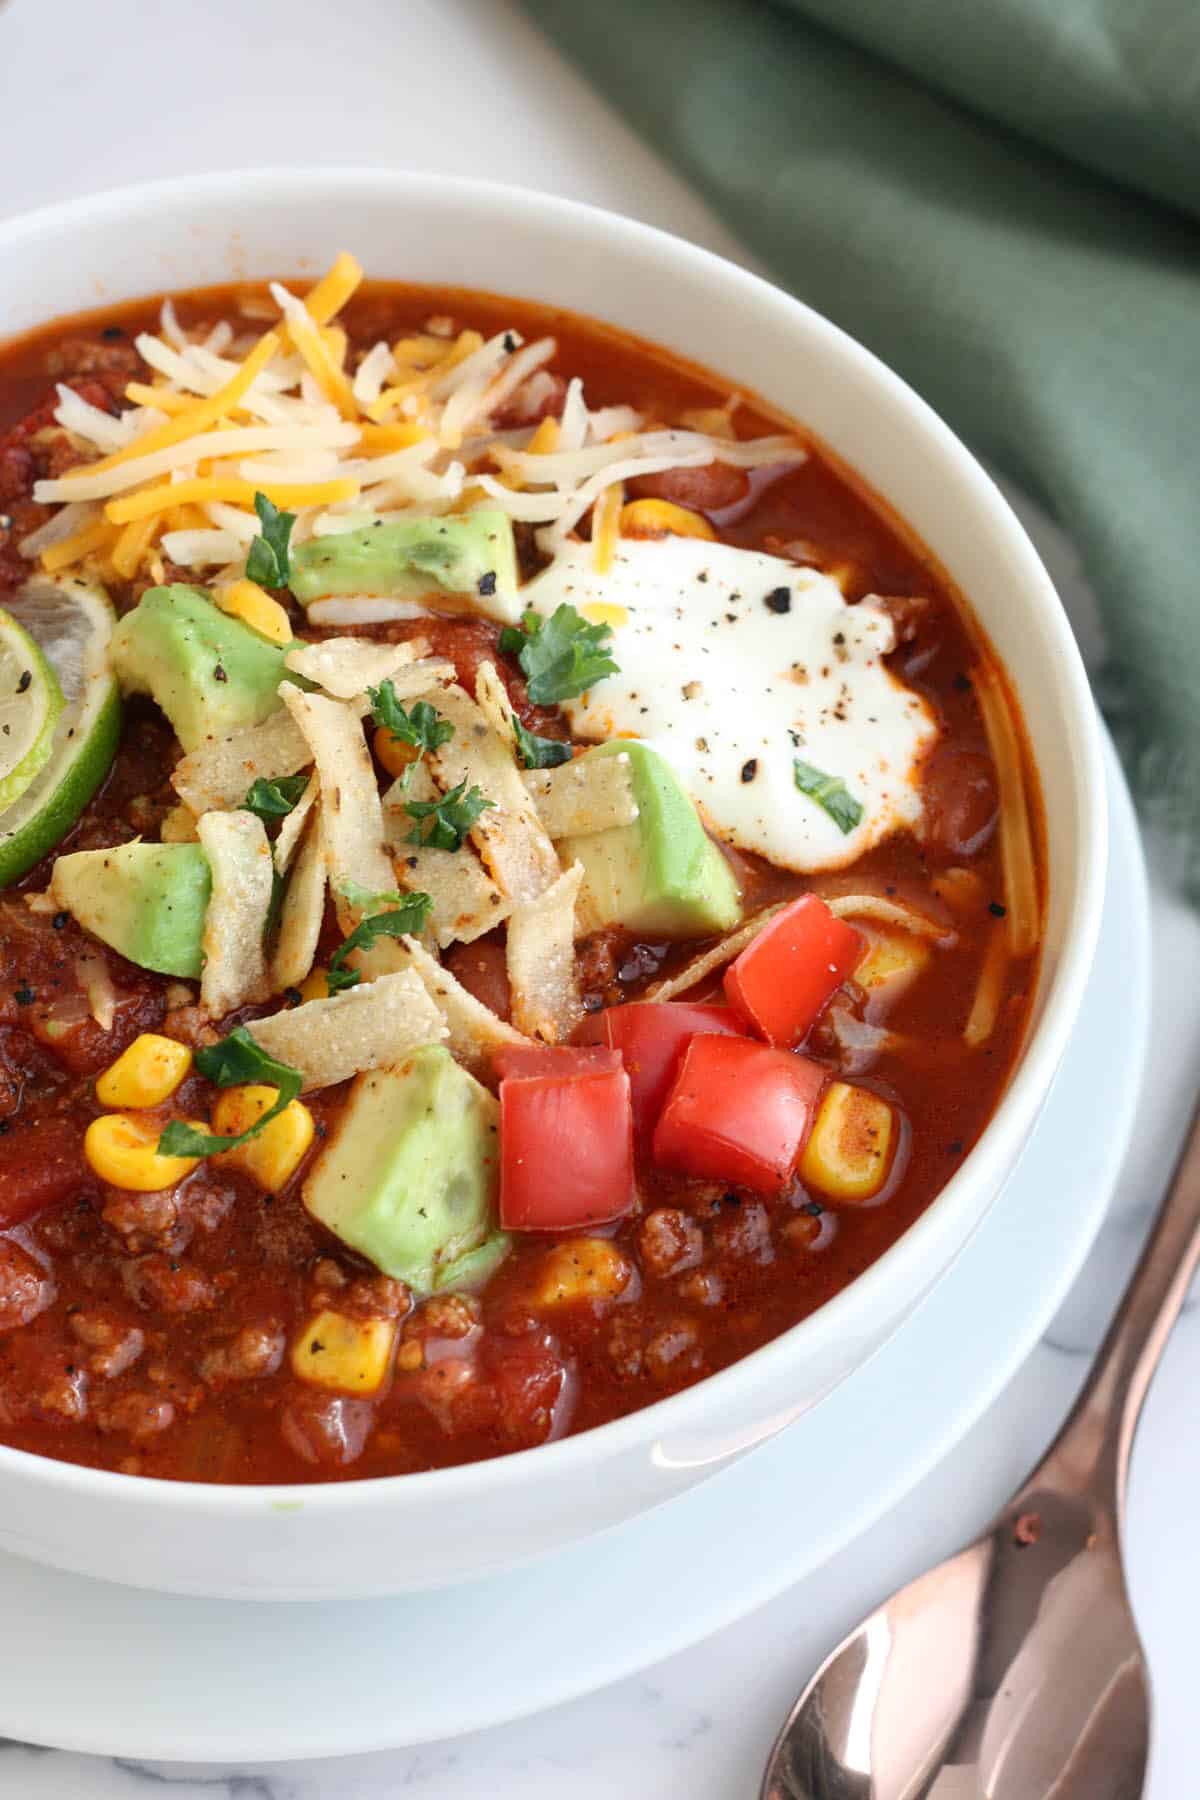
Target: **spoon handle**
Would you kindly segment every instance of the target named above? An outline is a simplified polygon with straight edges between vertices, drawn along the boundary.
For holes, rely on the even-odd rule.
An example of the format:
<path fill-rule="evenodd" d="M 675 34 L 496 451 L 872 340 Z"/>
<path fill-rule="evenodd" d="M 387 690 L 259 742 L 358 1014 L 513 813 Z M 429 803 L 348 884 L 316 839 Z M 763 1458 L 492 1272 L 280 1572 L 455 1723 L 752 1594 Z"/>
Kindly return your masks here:
<path fill-rule="evenodd" d="M 1200 1257 L 1200 1106 L 1193 1117 L 1154 1227 L 1083 1389 L 1055 1442 L 1025 1488 L 1050 1487 L 1079 1495 L 1087 1493 L 1121 1520 L 1131 1448 L 1144 1399 Z"/>

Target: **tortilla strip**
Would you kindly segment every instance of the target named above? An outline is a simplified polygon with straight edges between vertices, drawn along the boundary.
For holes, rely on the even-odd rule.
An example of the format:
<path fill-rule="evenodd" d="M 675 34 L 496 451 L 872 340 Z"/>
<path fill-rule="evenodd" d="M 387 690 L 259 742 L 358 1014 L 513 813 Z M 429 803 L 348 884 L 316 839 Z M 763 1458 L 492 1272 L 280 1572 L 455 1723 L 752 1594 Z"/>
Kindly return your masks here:
<path fill-rule="evenodd" d="M 384 846 L 383 818 L 373 762 L 363 734 L 359 713 L 355 705 L 304 692 L 286 681 L 278 689 L 291 716 L 309 744 L 320 781 L 322 802 L 319 814 L 327 873 L 335 898 L 339 922 L 345 933 L 358 924 L 359 911 L 348 904 L 339 890 L 353 883 L 373 894 L 392 890 L 395 876 Z"/>
<path fill-rule="evenodd" d="M 197 816 L 190 807 L 181 802 L 169 808 L 160 825 L 160 841 L 164 843 L 181 843 L 198 841 L 196 828 Z"/>
<path fill-rule="evenodd" d="M 402 889 L 428 893 L 433 902 L 428 929 L 441 949 L 454 942 L 469 943 L 504 921 L 512 909 L 469 844 L 455 852 L 406 842 L 415 823 L 404 809 L 407 801 L 426 801 L 435 797 L 438 791 L 424 761 L 413 768 L 407 787 L 398 780 L 382 798 L 385 838 L 391 850 L 396 878 Z"/>
<path fill-rule="evenodd" d="M 708 975 L 731 961 L 750 943 L 781 908 L 781 902 L 761 911 L 710 949 L 694 959 L 675 975 L 666 978 L 646 990 L 644 998 L 651 1001 L 667 1001 L 682 993 L 687 993 Z"/>
<path fill-rule="evenodd" d="M 574 947 L 576 902 L 584 872 L 578 861 L 534 901 L 516 908 L 508 924 L 506 953 L 514 1024 L 523 1032 L 551 1044 L 565 1041 L 580 1019 L 583 1010 L 576 979 Z"/>
<path fill-rule="evenodd" d="M 326 877 L 325 861 L 318 814 L 311 819 L 287 881 L 280 913 L 278 936 L 270 963 L 270 985 L 275 992 L 298 985 L 312 970 L 324 916 Z"/>
<path fill-rule="evenodd" d="M 393 677 L 428 653 L 429 644 L 421 639 L 389 644 L 353 637 L 336 637 L 321 641 L 297 643 L 285 656 L 285 666 L 336 698 L 348 700 Z"/>
<path fill-rule="evenodd" d="M 202 939 L 204 958 L 200 992 L 201 1002 L 212 1018 L 219 1018 L 238 1007 L 264 998 L 269 990 L 263 938 L 271 906 L 273 883 L 271 848 L 262 822 L 250 812 L 209 812 L 198 819 L 197 834 L 212 870 L 212 891 L 205 917 Z"/>
<path fill-rule="evenodd" d="M 525 771 L 524 781 L 548 835 L 554 840 L 628 826 L 639 817 L 627 756 L 619 755 L 576 759 L 553 768 Z"/>
<path fill-rule="evenodd" d="M 182 800 L 197 814 L 239 806 L 252 782 L 259 777 L 272 779 L 297 773 L 313 761 L 310 746 L 289 715 L 281 710 L 263 723 L 223 738 L 213 739 L 181 759 L 171 774 L 172 784 Z"/>
<path fill-rule="evenodd" d="M 319 796 L 319 780 L 314 771 L 310 777 L 297 803 L 281 822 L 274 844 L 274 860 L 276 872 L 281 876 L 287 873 L 304 832 L 309 815 Z"/>
<path fill-rule="evenodd" d="M 410 968 L 346 990 L 327 999 L 309 1001 L 253 1022 L 248 1028 L 255 1041 L 271 1055 L 302 1072 L 304 1091 L 327 1087 L 367 1070 L 394 1065 L 415 1047 L 445 1040 L 448 1032 L 421 979 Z"/>
<path fill-rule="evenodd" d="M 827 898 L 825 902 L 830 912 L 840 918 L 864 918 L 906 931 L 917 937 L 946 942 L 956 939 L 957 934 L 953 928 L 915 909 L 876 894 L 859 893 Z"/>
<path fill-rule="evenodd" d="M 404 937 L 399 944 L 407 953 L 412 970 L 420 980 L 448 1029 L 449 1048 L 455 1057 L 474 1072 L 490 1073 L 490 1054 L 500 1047 L 527 1045 L 531 1041 L 472 996 L 414 937 Z"/>
<path fill-rule="evenodd" d="M 481 814 L 470 835 L 501 890 L 516 903 L 533 900 L 557 879 L 562 870 L 549 837 L 542 826 L 515 763 L 511 746 L 494 730 L 479 707 L 461 688 L 453 685 L 440 694 L 437 707 L 455 728 L 454 736 L 430 755 L 437 783 L 447 790 L 465 781 L 468 789 L 476 785 L 494 805 Z"/>

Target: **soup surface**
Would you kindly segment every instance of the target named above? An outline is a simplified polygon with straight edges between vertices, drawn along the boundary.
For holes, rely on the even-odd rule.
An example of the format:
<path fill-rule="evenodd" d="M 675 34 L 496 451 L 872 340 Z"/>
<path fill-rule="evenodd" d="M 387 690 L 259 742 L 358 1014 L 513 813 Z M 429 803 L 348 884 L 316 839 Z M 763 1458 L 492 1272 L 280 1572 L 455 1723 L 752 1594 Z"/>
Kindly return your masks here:
<path fill-rule="evenodd" d="M 1036 786 L 1002 673 L 934 561 L 799 428 L 712 375 L 594 322 L 498 296 L 364 282 L 345 258 L 301 309 L 258 287 L 200 291 L 58 322 L 0 350 L 0 606 L 12 612 L 9 780 L 0 798 L 0 1443 L 127 1473 L 220 1482 L 335 1480 L 419 1470 L 501 1454 L 604 1423 L 717 1371 L 810 1314 L 884 1253 L 934 1199 L 989 1121 L 1021 1043 L 1036 973 L 1042 887 Z"/>

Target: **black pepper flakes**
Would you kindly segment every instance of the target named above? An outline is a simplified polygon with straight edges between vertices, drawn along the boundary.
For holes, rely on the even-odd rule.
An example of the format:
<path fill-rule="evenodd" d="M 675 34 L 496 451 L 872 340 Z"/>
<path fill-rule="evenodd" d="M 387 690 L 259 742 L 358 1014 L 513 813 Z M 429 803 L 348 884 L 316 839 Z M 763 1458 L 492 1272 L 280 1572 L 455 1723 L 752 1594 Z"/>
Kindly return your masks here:
<path fill-rule="evenodd" d="M 290 1006 L 294 1007 L 302 1003 L 303 999 L 303 995 L 299 989 L 295 987 L 288 987 L 283 992 L 283 998 Z"/>
<path fill-rule="evenodd" d="M 27 1006 L 33 1003 L 35 996 L 35 991 L 26 983 L 22 983 L 14 992 L 13 996 L 15 1003 L 19 1006 Z"/>
<path fill-rule="evenodd" d="M 994 901 L 989 903 L 988 909 L 990 914 L 997 918 L 1005 918 L 1008 909 L 1001 903 Z"/>
<path fill-rule="evenodd" d="M 22 694 L 26 692 L 30 685 L 32 680 L 32 670 L 24 670 L 19 678 L 16 690 L 17 694 Z"/>
<path fill-rule="evenodd" d="M 228 680 L 227 672 L 222 665 L 218 664 L 214 667 L 213 673 L 214 679 L 220 683 L 226 683 Z"/>
<path fill-rule="evenodd" d="M 742 765 L 740 775 L 741 783 L 750 783 L 755 779 L 759 761 L 755 758 L 751 758 Z"/>
<path fill-rule="evenodd" d="M 947 1146 L 947 1154 L 954 1156 L 959 1156 L 963 1154 L 965 1148 L 963 1139 L 954 1139 Z"/>
<path fill-rule="evenodd" d="M 107 341 L 116 341 L 124 338 L 127 335 L 122 327 L 115 325 L 110 325 L 103 328 L 101 332 L 101 337 Z"/>
<path fill-rule="evenodd" d="M 789 613 L 791 608 L 791 589 L 785 586 L 781 586 L 772 590 L 765 596 L 764 603 L 768 610 L 774 614 L 781 615 Z"/>
<path fill-rule="evenodd" d="M 489 597 L 495 595 L 497 584 L 497 576 L 495 571 L 487 571 L 478 579 L 477 588 L 479 594 L 484 597 Z"/>
<path fill-rule="evenodd" d="M 965 692 L 970 691 L 972 685 L 968 676 L 962 672 L 957 672 L 953 678 L 952 684 L 955 690 L 959 692 Z"/>
<path fill-rule="evenodd" d="M 71 915 L 65 911 L 61 911 L 53 915 L 52 924 L 54 929 L 59 931 L 65 928 Z"/>
<path fill-rule="evenodd" d="M 510 331 L 505 334 L 503 340 L 503 348 L 505 352 L 511 355 L 518 347 L 518 341 L 515 335 Z"/>

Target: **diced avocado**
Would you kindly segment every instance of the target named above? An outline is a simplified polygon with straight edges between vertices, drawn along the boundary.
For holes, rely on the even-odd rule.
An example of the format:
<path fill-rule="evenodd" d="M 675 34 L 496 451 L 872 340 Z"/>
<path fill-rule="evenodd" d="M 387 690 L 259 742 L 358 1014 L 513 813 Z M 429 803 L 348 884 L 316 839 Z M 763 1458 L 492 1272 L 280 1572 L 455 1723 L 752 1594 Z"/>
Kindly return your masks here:
<path fill-rule="evenodd" d="M 728 862 L 704 831 L 696 807 L 666 759 L 647 746 L 632 740 L 615 740 L 588 751 L 582 760 L 619 754 L 628 756 L 638 816 L 630 825 L 564 839 L 558 847 L 565 867 L 578 858 L 585 870 L 579 908 L 588 930 L 614 925 L 667 937 L 685 938 L 726 931 L 741 919 L 740 893 Z"/>
<path fill-rule="evenodd" d="M 511 520 L 500 510 L 481 509 L 468 514 L 381 522 L 309 540 L 290 551 L 290 590 L 303 605 L 328 596 L 364 593 L 419 600 L 437 591 L 472 596 L 474 609 L 513 623 L 519 618 L 516 556 Z"/>
<path fill-rule="evenodd" d="M 442 1046 L 429 1046 L 413 1053 L 400 1065 L 358 1076 L 334 1135 L 304 1185 L 303 1200 L 312 1217 L 390 1276 L 403 1280 L 418 1294 L 427 1295 L 438 1285 L 440 1272 L 483 1245 L 494 1224 L 498 1166 L 498 1103 Z"/>
<path fill-rule="evenodd" d="M 210 866 L 201 846 L 191 843 L 161 844 L 135 841 L 115 848 L 71 853 L 56 859 L 50 887 L 55 901 L 93 935 L 139 966 L 165 974 L 194 980 L 201 974 L 203 925 L 211 890 Z"/>
<path fill-rule="evenodd" d="M 279 708 L 278 686 L 285 673 L 287 647 L 271 643 L 240 620 L 221 611 L 200 588 L 177 584 L 147 590 L 136 607 L 121 620 L 111 638 L 110 662 L 125 692 L 148 693 L 169 719 L 185 751 L 195 750 L 208 738 L 223 736 L 260 723 Z"/>
<path fill-rule="evenodd" d="M 503 1231 L 495 1231 L 478 1248 L 463 1253 L 451 1262 L 440 1265 L 435 1275 L 435 1287 L 437 1291 L 476 1291 L 483 1287 L 511 1251 L 513 1238 Z"/>

